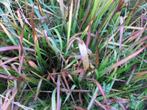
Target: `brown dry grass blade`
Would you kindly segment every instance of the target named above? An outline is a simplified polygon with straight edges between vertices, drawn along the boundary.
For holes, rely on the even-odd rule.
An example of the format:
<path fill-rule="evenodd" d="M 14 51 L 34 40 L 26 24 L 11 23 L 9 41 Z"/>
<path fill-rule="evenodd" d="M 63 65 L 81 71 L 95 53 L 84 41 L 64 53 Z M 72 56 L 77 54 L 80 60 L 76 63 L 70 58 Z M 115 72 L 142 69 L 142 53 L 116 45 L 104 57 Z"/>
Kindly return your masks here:
<path fill-rule="evenodd" d="M 119 0 L 119 1 L 116 11 L 121 11 L 121 9 L 122 9 L 124 4 L 124 0 Z"/>
<path fill-rule="evenodd" d="M 85 71 L 89 69 L 89 63 L 90 65 L 89 58 L 87 48 L 83 40 L 78 37 L 76 37 L 74 36 L 70 38 L 67 49 L 68 51 L 71 45 L 72 45 L 75 40 L 77 40 L 80 53 L 81 57 L 81 58 L 83 65 Z"/>
<path fill-rule="evenodd" d="M 133 79 L 134 80 L 144 77 L 145 77 L 146 74 L 147 76 L 147 71 L 140 71 L 142 72 L 135 73 L 135 75 Z"/>
<path fill-rule="evenodd" d="M 99 56 L 99 50 L 97 45 L 96 49 L 96 53 L 95 51 L 96 57 L 96 61 L 95 62 L 97 67 L 98 67 L 100 62 L 99 59 L 100 59 Z"/>
<path fill-rule="evenodd" d="M 43 11 L 39 2 L 39 0 L 36 0 L 38 8 L 39 11 L 42 16 L 44 15 Z"/>
<path fill-rule="evenodd" d="M 35 24 L 33 20 L 34 14 L 34 10 L 33 9 L 35 8 L 32 8 L 32 11 L 30 15 L 30 23 L 32 28 L 33 34 L 32 32 L 33 36 L 33 37 L 35 45 L 38 44 L 38 40 L 35 28 Z"/>
<path fill-rule="evenodd" d="M 23 42 L 24 28 L 25 27 L 23 27 L 19 40 L 19 64 L 18 71 L 20 75 L 21 73 L 22 68 L 23 64 L 24 58 L 24 53 Z"/>

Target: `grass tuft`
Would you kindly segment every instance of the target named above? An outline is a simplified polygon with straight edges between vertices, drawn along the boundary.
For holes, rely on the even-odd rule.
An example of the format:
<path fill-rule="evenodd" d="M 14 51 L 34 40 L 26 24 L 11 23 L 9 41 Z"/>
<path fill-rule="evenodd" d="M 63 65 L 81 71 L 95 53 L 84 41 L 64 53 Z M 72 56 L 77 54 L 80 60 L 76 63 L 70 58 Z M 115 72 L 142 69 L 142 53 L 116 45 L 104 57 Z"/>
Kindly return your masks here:
<path fill-rule="evenodd" d="M 19 109 L 26 110 L 77 110 L 139 110 L 144 110 L 147 108 L 146 103 L 147 97 L 147 69 L 146 50 L 147 46 L 146 42 L 147 36 L 147 22 L 146 11 L 147 3 L 143 0 L 34 0 L 8 0 L 0 0 L 0 101 L 0 109 L 5 110 L 15 110 Z"/>

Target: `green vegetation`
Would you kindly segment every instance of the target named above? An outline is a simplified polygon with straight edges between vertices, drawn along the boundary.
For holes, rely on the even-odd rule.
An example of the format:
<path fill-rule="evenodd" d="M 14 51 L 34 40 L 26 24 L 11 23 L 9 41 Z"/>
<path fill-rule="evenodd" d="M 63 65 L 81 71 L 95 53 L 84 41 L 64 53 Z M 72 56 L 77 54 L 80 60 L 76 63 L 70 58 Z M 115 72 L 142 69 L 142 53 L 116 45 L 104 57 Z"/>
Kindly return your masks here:
<path fill-rule="evenodd" d="M 146 103 L 147 97 L 147 56 L 146 52 L 147 44 L 146 45 L 147 37 L 147 3 L 142 0 L 136 0 L 132 1 L 128 0 L 14 0 L 0 0 L 0 109 L 5 110 L 143 110 L 147 109 Z"/>

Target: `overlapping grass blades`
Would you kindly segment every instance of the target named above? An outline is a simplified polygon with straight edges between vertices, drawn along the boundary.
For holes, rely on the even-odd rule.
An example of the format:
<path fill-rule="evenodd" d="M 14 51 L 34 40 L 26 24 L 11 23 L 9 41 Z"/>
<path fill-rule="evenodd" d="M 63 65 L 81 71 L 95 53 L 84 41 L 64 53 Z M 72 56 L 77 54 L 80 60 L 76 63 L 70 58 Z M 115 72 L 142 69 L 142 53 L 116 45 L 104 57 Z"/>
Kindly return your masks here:
<path fill-rule="evenodd" d="M 46 109 L 59 110 L 81 110 L 108 109 L 106 108 L 115 109 L 130 109 L 134 110 L 139 109 L 145 109 L 146 91 L 146 52 L 146 15 L 146 9 L 141 7 L 147 7 L 143 0 L 139 4 L 137 1 L 135 7 L 131 10 L 128 3 L 123 0 L 48 0 L 50 1 L 44 0 L 16 0 L 16 2 L 12 2 L 11 0 L 1 0 L 0 3 L 0 78 L 2 79 L 0 82 L 0 98 L 2 100 L 0 103 L 4 109 L 4 107 L 15 109 L 48 110 Z M 124 19 L 122 24 L 119 19 Z M 139 17 L 135 19 L 137 13 Z"/>

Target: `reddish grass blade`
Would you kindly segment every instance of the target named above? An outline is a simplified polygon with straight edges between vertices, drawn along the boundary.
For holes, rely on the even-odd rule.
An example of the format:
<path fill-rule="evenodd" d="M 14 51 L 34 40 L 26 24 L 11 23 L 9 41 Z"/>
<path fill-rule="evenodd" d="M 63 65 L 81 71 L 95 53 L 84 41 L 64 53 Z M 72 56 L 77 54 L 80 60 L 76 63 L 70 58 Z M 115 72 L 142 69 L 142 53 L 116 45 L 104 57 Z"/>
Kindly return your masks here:
<path fill-rule="evenodd" d="M 119 3 L 117 7 L 116 11 L 121 11 L 122 8 L 124 3 L 124 0 L 119 0 Z"/>
<path fill-rule="evenodd" d="M 23 31 L 21 33 L 19 40 L 19 64 L 20 62 L 18 69 L 19 74 L 21 74 L 22 67 L 24 59 L 24 55 L 23 42 L 23 36 L 24 32 L 24 28 L 23 26 Z"/>
<path fill-rule="evenodd" d="M 28 24 L 31 28 L 31 25 L 25 16 L 22 10 L 21 9 L 20 13 L 24 20 L 26 24 Z"/>
<path fill-rule="evenodd" d="M 74 106 L 75 110 L 87 110 L 83 108 L 78 106 Z"/>
<path fill-rule="evenodd" d="M 110 110 L 110 109 L 107 109 L 108 107 L 105 106 L 106 106 L 100 103 L 99 101 L 95 100 L 95 104 L 96 104 L 96 106 L 103 108 L 104 110 Z M 111 108 L 109 107 L 109 108 Z"/>
<path fill-rule="evenodd" d="M 60 91 L 60 75 L 58 75 L 57 86 L 57 110 L 60 110 L 61 106 Z"/>
<path fill-rule="evenodd" d="M 71 89 L 67 89 L 61 88 L 61 91 L 64 92 L 69 92 L 82 93 L 88 93 L 92 91 L 89 90 L 85 90 L 77 89 L 79 90 L 73 89 L 75 90 Z"/>
<path fill-rule="evenodd" d="M 131 36 L 129 38 L 126 42 L 130 42 L 134 40 L 143 33 L 141 32 L 143 31 L 138 30 L 140 31 L 136 31 L 132 32 Z"/>
<path fill-rule="evenodd" d="M 90 33 L 90 31 L 88 31 L 87 36 L 86 45 L 87 49 L 90 43 L 91 38 Z"/>
<path fill-rule="evenodd" d="M 63 69 L 61 75 L 62 77 L 64 82 L 63 85 L 64 83 L 66 87 L 64 88 L 67 88 L 69 91 L 70 88 L 69 83 L 67 79 L 68 76 L 69 78 L 68 73 L 68 72 L 64 70 Z M 72 99 L 74 103 L 75 103 L 72 93 L 72 91 L 68 92 L 66 92 L 67 96 L 70 96 Z M 64 105 L 67 100 L 66 98 L 63 103 Z M 72 90 L 73 90 L 73 89 L 72 88 Z"/>
<path fill-rule="evenodd" d="M 143 37 L 145 38 L 140 39 L 140 42 L 142 42 L 146 44 L 145 40 L 146 42 L 147 40 L 147 36 Z"/>
<path fill-rule="evenodd" d="M 19 50 L 19 46 L 7 46 L 5 47 L 0 47 L 0 52 L 10 51 L 15 50 Z M 23 48 L 27 51 L 31 51 L 34 52 L 34 49 L 26 48 L 25 47 Z"/>
<path fill-rule="evenodd" d="M 106 96 L 104 91 L 103 91 L 102 87 L 98 81 L 94 80 L 93 81 L 97 86 L 101 93 L 103 97 L 105 102 L 107 102 Z"/>
<path fill-rule="evenodd" d="M 6 75 L 0 74 L 0 79 L 4 79 L 11 80 L 17 80 L 17 78 L 13 76 L 8 75 L 10 76 Z"/>
<path fill-rule="evenodd" d="M 10 51 L 13 50 L 18 50 L 18 46 L 8 46 L 6 47 L 0 47 L 0 52 Z"/>
<path fill-rule="evenodd" d="M 86 42 L 86 47 L 88 48 L 89 45 L 91 40 L 91 33 L 90 29 L 91 31 L 91 26 L 93 22 L 93 20 L 92 20 L 87 27 L 88 29 L 87 37 Z"/>
<path fill-rule="evenodd" d="M 0 74 L 0 79 L 12 80 L 16 80 L 23 81 L 25 80 L 26 76 L 23 75 L 17 78 L 17 77 L 9 75 Z"/>
<path fill-rule="evenodd" d="M 20 10 L 18 8 L 17 12 L 18 20 L 20 23 L 21 27 L 23 27 L 23 20 L 21 18 Z"/>
<path fill-rule="evenodd" d="M 12 101 L 12 99 L 13 101 L 17 93 L 17 89 L 11 89 L 10 93 L 8 90 L 9 93 L 7 94 L 11 96 L 10 98 L 11 99 L 6 99 L 4 100 L 4 104 L 2 106 L 2 110 L 8 110 L 8 108 L 9 108 Z M 11 95 L 10 94 L 11 92 Z M 7 98 L 8 98 L 8 97 L 7 96 Z"/>
<path fill-rule="evenodd" d="M 132 54 L 125 58 L 119 61 L 111 66 L 111 69 L 113 69 L 119 66 L 120 66 L 125 63 L 131 59 L 135 57 L 139 54 L 144 51 L 145 47 L 142 47 L 142 48 L 138 50 Z"/>
<path fill-rule="evenodd" d="M 113 98 L 108 100 L 110 105 L 114 103 L 118 103 L 122 109 L 123 110 L 129 110 L 125 107 L 127 106 L 124 106 L 124 104 L 128 104 L 129 103 L 129 99 L 119 98 Z"/>
<path fill-rule="evenodd" d="M 15 58 L 11 58 L 4 62 L 0 62 L 0 66 L 4 66 L 6 64 L 17 60 L 19 57 L 13 57 Z"/>
<path fill-rule="evenodd" d="M 19 64 L 18 71 L 20 75 L 21 73 L 24 60 L 24 55 L 20 56 L 19 57 Z"/>
<path fill-rule="evenodd" d="M 35 48 L 38 43 L 38 40 L 35 28 L 35 24 L 33 20 L 34 14 L 34 10 L 33 9 L 35 8 L 32 8 L 32 13 L 30 15 L 31 19 L 30 22 L 32 29 L 34 42 L 35 44 Z"/>
<path fill-rule="evenodd" d="M 93 82 L 94 83 L 95 83 L 98 88 L 104 99 L 104 102 L 107 103 L 107 99 L 105 93 L 102 88 L 102 87 L 98 81 L 94 79 L 85 78 L 88 80 Z"/>
<path fill-rule="evenodd" d="M 112 98 L 108 100 L 108 103 L 112 104 L 115 103 L 120 103 L 125 104 L 129 102 L 129 99 L 121 98 Z"/>

